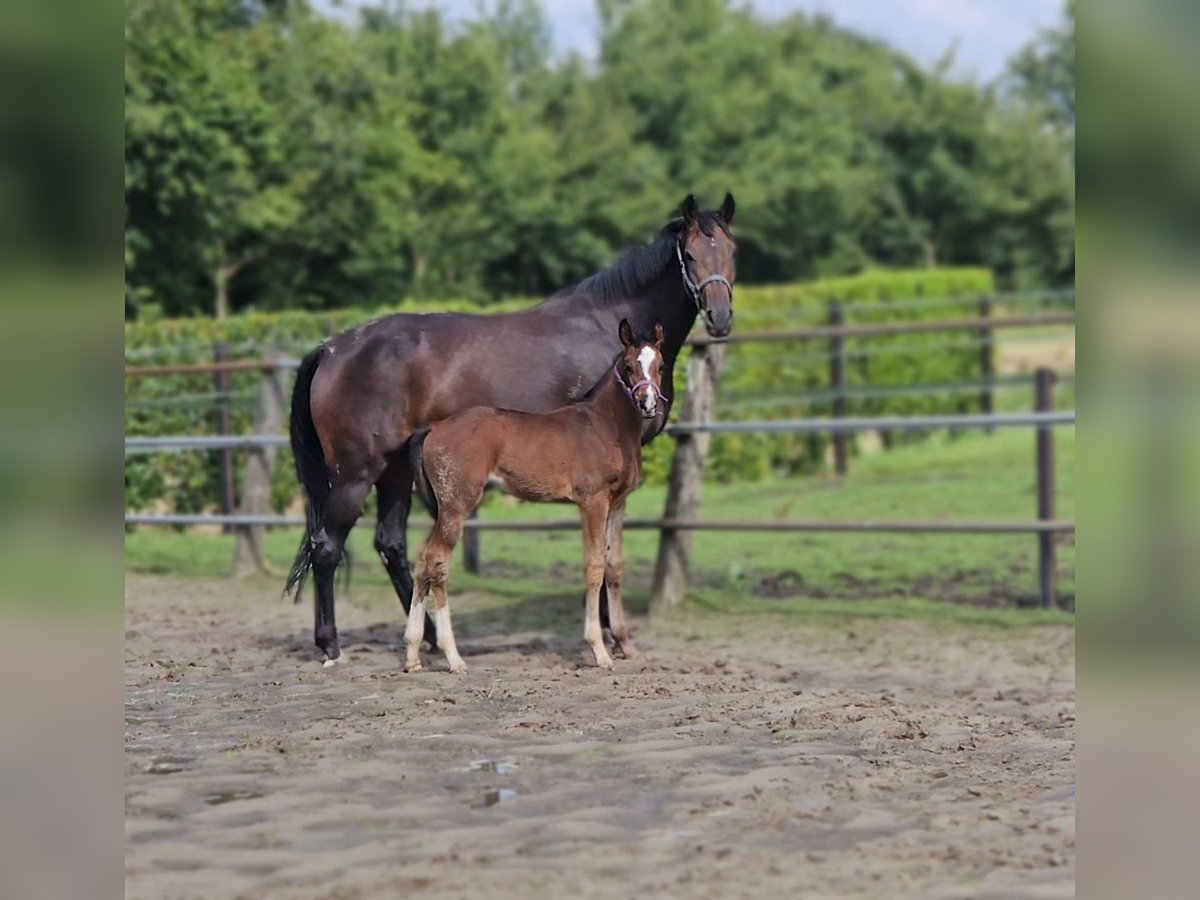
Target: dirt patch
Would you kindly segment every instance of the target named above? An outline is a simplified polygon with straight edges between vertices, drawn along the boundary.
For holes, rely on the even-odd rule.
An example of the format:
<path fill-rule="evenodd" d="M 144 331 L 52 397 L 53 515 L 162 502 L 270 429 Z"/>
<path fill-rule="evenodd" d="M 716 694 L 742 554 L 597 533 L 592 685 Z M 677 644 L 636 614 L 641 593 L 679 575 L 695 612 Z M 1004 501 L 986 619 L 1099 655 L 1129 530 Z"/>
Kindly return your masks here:
<path fill-rule="evenodd" d="M 1013 565 L 1006 576 L 995 568 L 979 569 L 951 569 L 915 578 L 866 578 L 847 572 L 835 573 L 818 585 L 809 583 L 802 573 L 792 570 L 764 573 L 748 572 L 739 581 L 737 588 L 749 596 L 778 600 L 833 599 L 852 602 L 870 599 L 892 599 L 896 597 L 914 597 L 983 608 L 1031 608 L 1039 605 L 1040 599 L 1035 591 L 1026 587 L 1037 577 L 1022 566 Z M 698 587 L 721 588 L 729 584 L 718 576 L 703 577 L 692 579 Z M 1058 608 L 1074 611 L 1074 595 L 1060 592 Z"/>
<path fill-rule="evenodd" d="M 457 678 L 441 670 L 408 676 L 398 671 L 400 617 L 343 603 L 338 609 L 348 664 L 324 670 L 313 661 L 308 610 L 281 601 L 273 588 L 131 576 L 126 587 L 126 888 L 128 897 L 289 897 L 460 896 L 484 892 L 488 897 L 709 896 L 1072 896 L 1074 856 L 1074 685 L 1072 632 L 1059 626 L 999 637 L 902 621 L 855 623 L 852 629 L 805 630 L 776 623 L 692 618 L 636 631 L 642 655 L 605 674 L 586 663 L 578 595 L 536 599 L 543 616 L 537 629 L 519 600 L 507 611 L 482 598 L 456 597 L 456 629 L 470 672 Z"/>

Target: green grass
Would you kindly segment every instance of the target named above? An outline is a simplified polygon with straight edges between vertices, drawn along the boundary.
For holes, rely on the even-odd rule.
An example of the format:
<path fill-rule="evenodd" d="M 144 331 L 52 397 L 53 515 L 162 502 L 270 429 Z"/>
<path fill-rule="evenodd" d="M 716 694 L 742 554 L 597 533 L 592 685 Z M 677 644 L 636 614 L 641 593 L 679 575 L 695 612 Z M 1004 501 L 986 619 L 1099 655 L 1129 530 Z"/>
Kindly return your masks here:
<path fill-rule="evenodd" d="M 1036 538 L 1032 535 L 949 535 L 712 533 L 694 535 L 692 600 L 700 608 L 824 616 L 836 615 L 941 617 L 964 621 L 1017 622 L 1011 615 L 981 607 L 1024 607 L 1036 601 Z M 846 479 L 824 476 L 704 486 L 703 518 L 874 520 L 1032 519 L 1035 515 L 1034 437 L 1029 429 L 1008 429 L 991 434 L 934 435 L 926 442 L 853 459 Z M 578 532 L 522 533 L 483 532 L 484 572 L 472 577 L 457 567 L 452 574 L 452 591 L 475 590 L 504 599 L 574 590 L 581 577 L 581 547 Z M 232 537 L 141 528 L 127 534 L 125 554 L 128 571 L 168 573 L 185 577 L 218 577 L 228 572 Z M 658 537 L 653 531 L 631 531 L 626 534 L 627 595 L 633 609 L 644 609 Z M 365 519 L 351 536 L 355 583 L 375 588 L 367 594 L 386 598 L 387 578 L 372 549 L 372 523 Z M 1056 429 L 1058 516 L 1074 517 L 1074 430 Z M 482 516 L 490 521 L 574 518 L 574 507 L 520 504 L 496 495 L 488 500 Z M 282 574 L 289 566 L 300 535 L 296 529 L 270 531 L 266 547 L 269 563 Z M 1068 537 L 1059 548 L 1059 594 L 1073 604 L 1075 589 L 1075 542 Z M 655 517 L 661 513 L 665 489 L 647 487 L 634 494 L 629 503 L 629 517 Z M 424 512 L 414 515 L 410 555 L 414 555 L 429 526 Z M 1022 611 L 1020 622 L 1059 621 L 1063 616 Z"/>

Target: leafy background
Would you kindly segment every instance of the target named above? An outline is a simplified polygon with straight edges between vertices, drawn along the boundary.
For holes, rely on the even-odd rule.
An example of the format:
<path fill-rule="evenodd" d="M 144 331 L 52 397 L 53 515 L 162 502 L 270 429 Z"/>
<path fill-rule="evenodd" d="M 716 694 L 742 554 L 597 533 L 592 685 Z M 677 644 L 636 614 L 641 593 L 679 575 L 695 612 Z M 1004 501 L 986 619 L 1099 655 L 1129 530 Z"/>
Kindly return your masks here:
<path fill-rule="evenodd" d="M 1074 278 L 1074 6 L 1069 4 L 1062 24 L 1025 47 L 996 82 L 957 79 L 944 65 L 924 66 L 884 43 L 803 13 L 768 21 L 726 0 L 601 0 L 598 57 L 553 56 L 545 16 L 532 0 L 490 3 L 474 21 L 451 25 L 439 12 L 396 5 L 363 8 L 361 23 L 316 14 L 304 0 L 130 0 L 125 11 L 125 310 L 127 319 L 274 310 L 392 307 L 411 298 L 462 298 L 482 302 L 544 295 L 609 263 L 619 252 L 648 238 L 692 191 L 713 204 L 730 188 L 738 198 L 739 282 L 780 283 L 861 273 L 875 267 L 988 267 L 1004 290 L 1069 284 Z"/>

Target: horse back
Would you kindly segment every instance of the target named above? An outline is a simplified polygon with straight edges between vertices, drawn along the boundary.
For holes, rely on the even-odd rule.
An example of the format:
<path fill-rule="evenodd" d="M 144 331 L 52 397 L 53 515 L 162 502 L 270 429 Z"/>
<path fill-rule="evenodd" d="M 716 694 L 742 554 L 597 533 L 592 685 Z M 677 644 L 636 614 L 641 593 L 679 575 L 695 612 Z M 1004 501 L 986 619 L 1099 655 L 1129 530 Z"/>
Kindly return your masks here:
<path fill-rule="evenodd" d="M 501 407 L 546 412 L 584 393 L 607 364 L 608 348 L 535 310 L 500 315 L 442 314 L 395 314 L 347 331 L 326 342 L 320 367 L 312 380 L 311 403 L 314 421 L 333 475 L 371 475 L 383 459 L 399 450 L 413 432 L 474 407 Z"/>

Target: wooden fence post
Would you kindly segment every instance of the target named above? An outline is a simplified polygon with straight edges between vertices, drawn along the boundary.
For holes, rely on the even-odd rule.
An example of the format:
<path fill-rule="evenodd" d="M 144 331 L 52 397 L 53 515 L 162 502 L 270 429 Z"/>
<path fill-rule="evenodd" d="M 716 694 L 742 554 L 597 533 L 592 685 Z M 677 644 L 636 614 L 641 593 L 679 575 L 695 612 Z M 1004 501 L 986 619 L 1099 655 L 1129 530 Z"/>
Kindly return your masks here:
<path fill-rule="evenodd" d="M 469 527 L 470 523 L 479 521 L 479 506 L 472 511 L 468 521 L 468 526 L 464 530 L 462 541 L 463 566 L 465 571 L 471 574 L 479 574 L 481 567 L 481 538 L 480 529 Z"/>
<path fill-rule="evenodd" d="M 989 324 L 979 330 L 980 345 L 980 364 L 981 378 L 984 384 L 980 394 L 980 406 L 982 414 L 989 415 L 994 412 L 994 379 L 995 375 L 994 356 L 994 331 Z M 992 312 L 992 298 L 984 296 L 979 302 L 979 318 L 990 319 Z M 991 434 L 995 431 L 990 425 L 984 428 L 984 434 Z"/>
<path fill-rule="evenodd" d="M 216 431 L 223 438 L 232 434 L 231 405 L 229 393 L 229 372 L 221 370 L 213 372 L 214 388 L 217 395 L 216 402 Z M 233 463 L 233 451 L 229 449 L 218 450 L 220 465 L 221 512 L 225 515 L 231 515 L 236 507 L 235 483 Z M 218 363 L 228 361 L 229 346 L 224 342 L 216 342 L 213 346 L 213 362 Z M 229 532 L 228 526 L 224 531 Z"/>
<path fill-rule="evenodd" d="M 668 491 L 663 514 L 665 520 L 690 520 L 696 518 L 700 505 L 702 480 L 711 439 L 709 433 L 688 433 L 678 435 L 669 478 Z M 664 528 L 661 532 L 652 589 L 651 614 L 658 614 L 678 605 L 686 593 L 692 534 L 688 531 Z M 717 388 L 726 348 L 722 345 L 702 344 L 693 348 L 687 371 L 687 387 L 680 416 L 680 423 L 711 422 Z"/>
<path fill-rule="evenodd" d="M 1055 516 L 1055 484 L 1053 427 L 1040 425 L 1036 430 L 1037 497 L 1037 514 L 1040 521 L 1052 521 Z M 1038 535 L 1039 586 L 1041 605 L 1046 608 L 1053 608 L 1056 604 L 1056 534 L 1042 530 Z M 1039 412 L 1051 412 L 1054 407 L 1054 393 L 1055 372 L 1048 368 L 1038 368 L 1035 373 L 1035 409 Z"/>
<path fill-rule="evenodd" d="M 833 394 L 831 414 L 835 418 L 842 418 L 846 415 L 845 380 L 845 337 L 836 334 L 830 337 L 830 383 Z M 832 435 L 835 472 L 839 475 L 845 475 L 848 470 L 848 456 L 847 451 L 848 435 L 843 432 L 837 432 Z M 841 303 L 837 301 L 829 303 L 828 322 L 830 326 L 838 327 L 844 325 L 844 315 Z"/>
<path fill-rule="evenodd" d="M 238 513 L 242 515 L 269 515 L 272 479 L 277 453 L 276 447 L 258 447 L 247 450 L 242 493 Z M 263 370 L 260 382 L 253 433 L 267 435 L 283 433 L 287 419 L 286 370 L 282 367 L 274 367 Z M 263 544 L 266 528 L 261 525 L 240 525 L 234 528 L 235 546 L 231 571 L 235 577 L 244 577 L 260 573 L 271 574 L 265 559 Z"/>

